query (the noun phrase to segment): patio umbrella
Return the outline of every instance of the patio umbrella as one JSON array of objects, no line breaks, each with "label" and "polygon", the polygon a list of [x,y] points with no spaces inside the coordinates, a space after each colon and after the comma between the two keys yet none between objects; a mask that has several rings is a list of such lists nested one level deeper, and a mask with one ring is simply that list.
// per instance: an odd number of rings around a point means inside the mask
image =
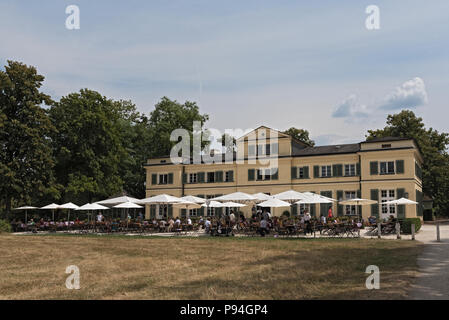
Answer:
[{"label": "patio umbrella", "polygon": [[290,207],[291,204],[290,203],[279,199],[273,198],[270,199],[265,201],[258,204],[258,206],[265,207],[273,207],[271,208],[280,207]]},{"label": "patio umbrella", "polygon": [[[113,207],[116,208],[121,208],[125,210],[125,211],[131,209],[143,208],[143,207],[135,203],[131,202],[127,201],[129,202],[126,202],[119,204]],[[128,225],[128,219],[126,219],[127,223],[127,227]],[[135,219],[135,214],[134,217]]]},{"label": "patio umbrella", "polygon": [[357,198],[352,198],[354,199],[349,199],[341,201],[339,201],[339,204],[344,205],[362,205],[377,204],[378,202],[373,200]]},{"label": "patio umbrella", "polygon": [[[109,208],[96,203],[88,203],[84,205],[76,209],[76,210],[85,211],[105,210],[106,210],[110,209]],[[89,211],[88,213],[88,218],[89,216]]]},{"label": "patio umbrella", "polygon": [[387,204],[404,205],[409,205],[413,204],[415,205],[419,203],[405,198],[401,198],[399,199],[383,202],[381,203],[383,204]]},{"label": "patio umbrella", "polygon": [[15,210],[24,210],[25,212],[25,224],[27,224],[27,211],[30,210],[37,209],[37,207],[28,206],[25,206],[21,207],[12,209]]},{"label": "patio umbrella", "polygon": [[294,203],[297,204],[315,204],[328,203],[332,203],[337,200],[335,200],[327,197],[312,193],[303,193],[307,196],[304,198]]},{"label": "patio umbrella", "polygon": [[254,193],[256,194],[251,195],[255,197],[260,201],[265,201],[270,199],[274,197],[269,195],[268,195],[264,193]]},{"label": "patio umbrella", "polygon": [[54,203],[50,204],[46,206],[39,208],[41,210],[52,210],[52,221],[54,221],[54,210],[59,209],[59,205],[57,204]]},{"label": "patio umbrella", "polygon": [[194,196],[189,195],[187,196],[181,197],[181,199],[187,201],[195,203],[199,203],[201,204],[206,202],[206,200],[202,198]]},{"label": "patio umbrella", "polygon": [[70,214],[70,210],[76,210],[75,209],[79,208],[80,207],[70,202],[67,203],[63,204],[58,207],[61,209],[67,209],[69,210],[68,212],[68,216],[67,220],[69,221]]},{"label": "patio umbrella", "polygon": [[139,204],[144,204],[166,206],[168,212],[168,205],[178,203],[183,201],[182,199],[177,197],[166,194],[160,194],[162,195],[158,195],[146,198],[139,201]]},{"label": "patio umbrella", "polygon": [[212,201],[207,201],[207,202],[201,205],[201,207],[206,207],[221,208],[226,207],[223,204],[217,201],[211,200]]},{"label": "patio umbrella", "polygon": [[255,202],[259,202],[258,198],[250,194],[249,194],[242,192],[236,192],[229,194],[210,199],[214,201],[226,202],[231,201],[241,203]]},{"label": "patio umbrella", "polygon": [[139,199],[131,197],[125,196],[120,196],[122,197],[118,197],[94,202],[101,205],[114,205],[118,204],[131,202],[132,203],[139,203],[140,201]]},{"label": "patio umbrella", "polygon": [[222,203],[223,207],[231,208],[235,208],[242,207],[246,206],[246,204],[234,202],[230,201],[231,202],[226,202]]},{"label": "patio umbrella", "polygon": [[307,197],[304,193],[298,192],[294,190],[287,190],[289,191],[282,192],[274,195],[273,197],[277,199],[285,201],[291,203],[307,198]]},{"label": "patio umbrella", "polygon": [[[173,206],[182,209],[186,209],[186,215],[189,216],[189,209],[192,209],[201,208],[201,204],[199,203],[194,202],[185,200],[180,201],[182,202],[174,203]],[[180,199],[184,199],[184,196],[183,198]],[[202,198],[197,198],[200,199]],[[194,198],[196,198],[195,196]]]}]

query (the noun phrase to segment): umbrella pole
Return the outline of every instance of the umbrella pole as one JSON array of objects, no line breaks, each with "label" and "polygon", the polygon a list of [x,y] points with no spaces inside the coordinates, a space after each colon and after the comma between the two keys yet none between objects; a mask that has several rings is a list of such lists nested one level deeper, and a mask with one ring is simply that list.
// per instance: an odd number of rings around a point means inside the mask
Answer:
[{"label": "umbrella pole", "polygon": [[25,224],[27,224],[27,210],[25,210]]},{"label": "umbrella pole", "polygon": [[52,210],[52,221],[54,221],[54,210]]}]

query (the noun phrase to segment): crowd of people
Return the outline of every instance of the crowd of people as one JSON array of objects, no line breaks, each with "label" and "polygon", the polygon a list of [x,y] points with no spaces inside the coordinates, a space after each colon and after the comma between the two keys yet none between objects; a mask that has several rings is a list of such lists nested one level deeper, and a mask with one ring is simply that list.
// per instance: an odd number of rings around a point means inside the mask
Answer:
[{"label": "crowd of people", "polygon": [[277,233],[281,230],[285,230],[289,233],[297,233],[312,234],[323,226],[328,225],[349,224],[361,228],[365,222],[356,218],[351,219],[334,216],[330,208],[326,216],[313,217],[307,209],[301,212],[298,216],[290,217],[286,215],[279,216],[273,216],[267,208],[260,208],[252,212],[251,217],[245,217],[242,212],[236,212],[232,210],[228,213],[220,216],[182,217],[170,217],[166,215],[161,218],[144,219],[142,212],[133,218],[128,214],[125,219],[106,217],[99,213],[94,219],[88,220],[79,220],[81,219],[52,221],[48,219],[41,218],[38,220],[30,219],[27,224],[14,220],[12,226],[14,231],[30,231],[34,232],[43,231],[88,230],[95,232],[106,232],[138,230],[142,232],[154,232],[201,231],[211,235],[222,235],[229,236],[246,230],[251,230],[263,237],[267,235]]}]

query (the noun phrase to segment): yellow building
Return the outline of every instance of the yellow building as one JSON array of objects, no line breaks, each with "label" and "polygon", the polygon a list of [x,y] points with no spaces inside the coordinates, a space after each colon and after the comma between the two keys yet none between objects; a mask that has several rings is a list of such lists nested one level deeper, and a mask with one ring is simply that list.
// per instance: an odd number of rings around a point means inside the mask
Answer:
[{"label": "yellow building", "polygon": [[[149,159],[146,165],[146,193],[147,197],[165,193],[176,196],[192,195],[209,198],[238,191],[252,194],[261,192],[273,195],[280,192],[292,189],[301,192],[310,191],[340,200],[358,197],[382,202],[403,197],[419,202],[421,204],[404,206],[384,205],[345,206],[334,203],[332,207],[334,215],[362,215],[365,219],[372,215],[382,218],[387,218],[391,215],[401,218],[407,217],[422,217],[422,183],[421,178],[422,157],[414,140],[405,138],[382,138],[358,143],[312,147],[276,130],[261,126],[237,140],[237,150],[228,162],[223,154],[221,163],[174,164],[169,157]],[[167,212],[161,207],[153,205],[146,208],[146,218],[160,217],[163,213],[175,217],[186,215],[185,210],[169,207]],[[328,213],[329,204],[319,205],[310,205],[311,215],[319,216]],[[279,208],[271,210],[274,215],[280,215],[287,209],[292,215],[296,215],[305,208],[295,205],[290,208]],[[219,209],[204,209],[191,210],[190,215],[217,215]],[[242,210],[246,216],[251,215],[251,208],[245,206]]]}]

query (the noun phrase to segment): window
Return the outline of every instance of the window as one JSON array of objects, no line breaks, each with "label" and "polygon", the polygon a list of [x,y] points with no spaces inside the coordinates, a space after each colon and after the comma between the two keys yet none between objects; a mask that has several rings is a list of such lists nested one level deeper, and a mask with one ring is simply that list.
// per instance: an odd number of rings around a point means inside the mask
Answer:
[{"label": "window", "polygon": [[159,219],[163,218],[167,218],[168,214],[167,215],[168,210],[167,206],[159,205],[158,208]]},{"label": "window", "polygon": [[189,176],[189,183],[196,183],[198,182],[197,178],[197,174],[195,173],[190,173]]},{"label": "window", "polygon": [[160,174],[159,177],[159,184],[167,184],[168,182],[168,174]]},{"label": "window", "polygon": [[330,165],[326,166],[322,166],[321,169],[321,177],[330,177],[332,176],[331,167]]},{"label": "window", "polygon": [[391,148],[391,144],[382,144],[382,148]]},{"label": "window", "polygon": [[300,167],[299,170],[299,178],[301,179],[305,178],[305,171],[304,167]]},{"label": "window", "polygon": [[[391,215],[395,215],[396,214],[395,209],[396,209],[395,205],[390,205],[382,204],[382,212],[383,218],[387,218]],[[395,199],[395,190],[381,190],[381,203]]]},{"label": "window", "polygon": [[394,161],[389,161],[387,162],[380,162],[380,174],[395,174]]},{"label": "window", "polygon": [[271,153],[270,144],[266,144],[266,155],[270,155]]},{"label": "window", "polygon": [[270,180],[271,178],[271,169],[265,169],[264,181],[265,180]]},{"label": "window", "polygon": [[215,172],[207,172],[207,182],[211,183],[215,182]]},{"label": "window", "polygon": [[233,181],[233,171],[226,171],[225,174],[225,182],[229,182]]},{"label": "window", "polygon": [[[345,214],[348,215],[356,215],[356,206],[354,205],[345,205]],[[356,198],[356,191],[345,191],[345,200],[353,199]]]},{"label": "window", "polygon": [[198,210],[199,209],[189,209],[189,216],[197,216]]},{"label": "window", "polygon": [[257,169],[257,180],[263,180],[264,176],[263,178],[263,169]]},{"label": "window", "polygon": [[255,156],[256,154],[256,148],[255,150],[256,146],[254,145],[248,145],[248,156]]},{"label": "window", "polygon": [[356,168],[355,164],[345,164],[345,176],[355,176],[356,174]]}]

